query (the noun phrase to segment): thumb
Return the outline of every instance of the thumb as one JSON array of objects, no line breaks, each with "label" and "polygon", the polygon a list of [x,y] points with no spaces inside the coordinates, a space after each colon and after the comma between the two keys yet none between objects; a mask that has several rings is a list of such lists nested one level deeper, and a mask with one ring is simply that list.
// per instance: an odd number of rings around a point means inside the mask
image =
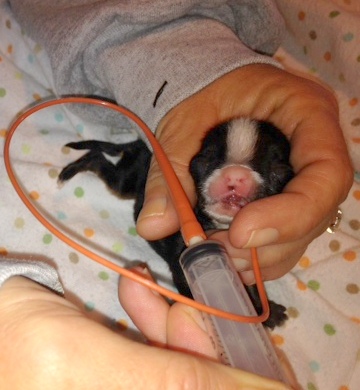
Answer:
[{"label": "thumb", "polygon": [[[205,108],[201,98],[197,96],[196,99],[188,99],[181,103],[170,111],[163,119],[160,123],[156,132],[156,136],[175,171],[191,203],[195,204],[196,198],[193,181],[189,172],[189,165],[192,158],[198,151],[205,133],[217,123],[217,119],[215,114],[210,115]],[[148,174],[145,192],[144,204],[137,221],[137,228],[139,235],[148,240],[154,240],[162,238],[179,230],[179,223],[177,215],[160,168],[154,156],[153,157]],[[193,115],[195,111],[199,115]],[[214,109],[209,111],[213,113]]]},{"label": "thumb", "polygon": [[[148,174],[145,190],[144,204],[137,220],[137,231],[139,235],[148,240],[157,240],[174,233],[180,229],[178,217],[174,206],[165,180],[158,164],[153,157]],[[192,204],[195,202],[195,197],[192,180],[185,167],[179,164],[172,162],[172,165],[182,185]],[[167,153],[170,162],[173,157],[170,153]]]}]

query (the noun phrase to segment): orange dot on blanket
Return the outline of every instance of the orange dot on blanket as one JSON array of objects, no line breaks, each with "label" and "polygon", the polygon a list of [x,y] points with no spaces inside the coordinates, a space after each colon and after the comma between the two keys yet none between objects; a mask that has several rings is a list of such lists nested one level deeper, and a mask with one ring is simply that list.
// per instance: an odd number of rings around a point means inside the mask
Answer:
[{"label": "orange dot on blanket", "polygon": [[0,136],[1,138],[5,138],[7,134],[7,130],[5,129],[0,129]]},{"label": "orange dot on blanket", "polygon": [[29,195],[31,199],[36,200],[38,200],[40,198],[40,194],[36,191],[31,191]]},{"label": "orange dot on blanket", "polygon": [[93,229],[89,228],[85,228],[84,231],[84,235],[89,238],[93,237],[95,233],[95,231]]},{"label": "orange dot on blanket", "polygon": [[353,195],[356,200],[360,200],[360,191],[358,190],[357,190],[353,192]]},{"label": "orange dot on blanket", "polygon": [[343,255],[343,258],[347,261],[352,261],[356,260],[357,256],[356,252],[354,251],[348,250],[350,251],[346,251]]},{"label": "orange dot on blanket", "polygon": [[301,281],[297,281],[297,288],[301,291],[305,291],[307,288],[306,284]]},{"label": "orange dot on blanket", "polygon": [[308,268],[310,266],[311,262],[309,258],[305,256],[304,256],[300,259],[299,264],[299,266],[303,268]]},{"label": "orange dot on blanket", "polygon": [[283,345],[285,341],[283,336],[277,334],[273,334],[272,336],[271,334],[271,339],[274,345],[278,346]]}]

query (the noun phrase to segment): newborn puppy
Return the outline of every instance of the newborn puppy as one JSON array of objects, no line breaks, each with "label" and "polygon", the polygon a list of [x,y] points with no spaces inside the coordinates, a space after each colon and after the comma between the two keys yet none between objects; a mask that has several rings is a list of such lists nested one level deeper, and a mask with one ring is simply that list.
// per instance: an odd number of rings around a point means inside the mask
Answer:
[{"label": "newborn puppy", "polygon": [[[290,149],[288,141],[278,129],[268,122],[240,118],[220,125],[209,131],[202,143],[200,151],[195,155],[190,164],[190,171],[195,183],[198,199],[195,209],[195,213],[204,230],[217,229],[227,229],[236,213],[250,202],[265,197],[280,193],[289,180],[293,177],[293,171],[289,161]],[[143,204],[146,179],[152,154],[143,141],[138,140],[125,144],[114,144],[97,141],[86,141],[66,144],[73,149],[86,149],[90,151],[81,158],[65,167],[59,175],[59,182],[65,182],[78,173],[84,171],[91,171],[97,174],[115,194],[123,198],[135,198],[134,217],[136,221]],[[191,297],[190,291],[179,263],[179,256],[186,247],[179,232],[161,240],[149,242],[152,247],[169,265],[174,282],[180,293]],[[270,317],[265,323],[270,329],[286,320],[285,307],[270,301]],[[257,311],[262,310],[256,286],[250,286],[248,291]],[[121,157],[115,165],[106,159],[104,154]]]}]

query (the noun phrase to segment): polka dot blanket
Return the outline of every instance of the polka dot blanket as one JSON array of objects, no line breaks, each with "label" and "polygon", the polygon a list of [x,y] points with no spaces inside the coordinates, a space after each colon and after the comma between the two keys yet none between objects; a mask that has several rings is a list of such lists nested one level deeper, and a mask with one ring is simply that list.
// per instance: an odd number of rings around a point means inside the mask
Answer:
[{"label": "polka dot blanket", "polygon": [[[343,218],[340,228],[335,234],[325,233],[312,243],[293,271],[276,281],[266,283],[269,296],[287,307],[289,319],[284,326],[275,328],[270,335],[275,345],[284,351],[293,368],[301,390],[360,390],[360,103],[360,4],[354,0],[295,0],[291,2],[279,0],[278,5],[287,23],[287,35],[284,43],[275,56],[287,68],[327,83],[335,92],[340,103],[341,122],[355,169],[354,183],[347,200],[342,204]],[[116,199],[94,175],[84,173],[77,176],[60,189],[57,184],[57,177],[61,168],[82,154],[62,146],[71,141],[96,138],[113,142],[131,139],[132,135],[120,129],[109,128],[85,122],[66,108],[60,106],[47,109],[33,116],[21,125],[13,139],[11,151],[13,167],[28,195],[37,206],[57,227],[96,252],[125,267],[140,261],[147,262],[159,283],[171,288],[171,279],[166,266],[137,234],[132,216],[132,202]],[[93,318],[130,337],[141,339],[134,326],[117,301],[117,274],[93,262],[60,241],[37,221],[19,199],[7,176],[3,161],[0,166],[0,259],[8,256],[29,259],[39,259],[54,265],[58,271],[68,298],[80,305]],[[52,79],[48,60],[42,48],[23,33],[3,0],[0,13],[0,143],[4,143],[9,124],[21,110],[39,100],[52,95]]]}]

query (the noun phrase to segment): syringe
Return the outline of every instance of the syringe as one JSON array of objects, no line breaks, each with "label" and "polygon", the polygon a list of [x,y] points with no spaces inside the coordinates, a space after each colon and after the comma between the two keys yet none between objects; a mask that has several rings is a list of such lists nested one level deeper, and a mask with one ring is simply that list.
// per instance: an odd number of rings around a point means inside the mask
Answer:
[{"label": "syringe", "polygon": [[[257,315],[243,284],[240,279],[235,268],[226,253],[225,249],[218,242],[207,240],[194,245],[186,249],[181,256],[180,262],[191,291],[196,301],[237,314],[251,316]],[[224,364],[280,381],[287,382],[273,346],[261,324],[253,324],[237,322],[211,315],[204,314],[206,324],[216,346],[219,358]]]}]

